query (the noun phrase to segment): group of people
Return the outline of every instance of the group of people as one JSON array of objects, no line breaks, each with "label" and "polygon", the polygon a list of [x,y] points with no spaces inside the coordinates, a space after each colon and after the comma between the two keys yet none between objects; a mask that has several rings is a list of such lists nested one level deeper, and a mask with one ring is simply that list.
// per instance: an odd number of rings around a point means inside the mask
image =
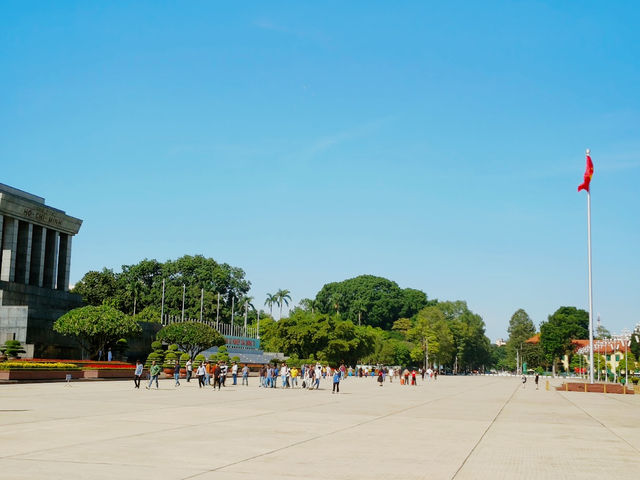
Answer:
[{"label": "group of people", "polygon": [[[295,366],[289,367],[285,361],[279,365],[263,365],[259,370],[259,387],[268,388],[277,388],[279,383],[282,388],[319,389],[321,380],[329,377],[333,383],[332,393],[339,393],[340,381],[348,377],[356,376],[360,378],[367,377],[376,378],[381,388],[388,377],[391,384],[395,378],[403,385],[408,385],[416,386],[418,377],[423,380],[437,380],[438,369],[424,368],[415,369],[387,367],[358,367],[354,369],[343,364],[335,368],[318,363],[314,365],[303,365],[299,368]],[[189,383],[195,372],[199,388],[210,386],[219,389],[226,386],[227,376],[231,373],[233,385],[237,385],[237,377],[241,373],[242,385],[248,386],[249,367],[245,364],[240,368],[236,361],[229,367],[224,361],[218,362],[203,361],[196,365],[189,359],[185,364],[186,379]],[[159,389],[158,378],[162,368],[154,360],[149,370],[149,385],[145,388],[149,389],[155,384]],[[134,383],[135,388],[139,388],[144,366],[139,360],[136,364]],[[181,366],[177,360],[172,369],[176,387],[180,386]]]},{"label": "group of people", "polygon": [[[239,369],[237,362],[232,363],[230,370],[225,361],[219,362],[202,361],[199,365],[195,366],[195,375],[198,381],[199,388],[210,386],[217,388],[225,387],[227,377],[230,371],[232,377],[233,385],[237,385],[237,380]],[[158,377],[163,368],[153,360],[149,370],[149,385],[145,388],[150,389],[154,382],[159,389]],[[139,388],[141,378],[144,368],[143,364],[137,360],[134,379],[135,388]],[[177,359],[173,367],[174,385],[176,387],[180,386],[181,366]],[[185,367],[186,375],[186,382],[190,382],[193,377],[194,371],[194,367],[193,362],[189,359],[186,363]],[[242,385],[248,386],[249,367],[245,364],[240,371],[242,376]]]},{"label": "group of people", "polygon": [[348,375],[352,375],[353,371],[350,366],[348,370],[343,364],[336,368],[332,368],[329,366],[323,366],[319,364],[313,365],[303,365],[299,368],[295,366],[289,367],[285,362],[279,366],[275,365],[265,365],[261,367],[259,373],[260,381],[259,386],[266,388],[276,388],[279,382],[282,388],[294,388],[299,387],[310,390],[319,389],[321,379],[326,379],[328,375],[332,379],[333,385],[332,393],[339,393],[339,382]]}]

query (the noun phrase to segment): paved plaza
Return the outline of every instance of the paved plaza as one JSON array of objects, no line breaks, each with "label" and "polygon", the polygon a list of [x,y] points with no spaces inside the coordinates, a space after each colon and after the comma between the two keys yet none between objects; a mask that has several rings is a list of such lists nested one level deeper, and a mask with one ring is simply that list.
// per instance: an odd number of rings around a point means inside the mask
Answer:
[{"label": "paved plaza", "polygon": [[229,386],[222,390],[199,389],[195,381],[175,389],[171,380],[161,381],[160,390],[133,390],[133,382],[116,381],[11,385],[0,385],[0,478],[16,479],[199,479],[259,480],[274,479],[508,479],[521,478],[609,479],[614,471],[625,477],[637,475],[640,464],[640,395],[607,395],[545,391],[543,383],[538,391],[530,381],[523,390],[517,377],[442,377],[437,381],[410,387],[387,383],[381,389],[373,379],[350,379],[341,383],[341,393],[333,396],[327,380],[319,391],[257,389],[255,377],[250,387]]}]

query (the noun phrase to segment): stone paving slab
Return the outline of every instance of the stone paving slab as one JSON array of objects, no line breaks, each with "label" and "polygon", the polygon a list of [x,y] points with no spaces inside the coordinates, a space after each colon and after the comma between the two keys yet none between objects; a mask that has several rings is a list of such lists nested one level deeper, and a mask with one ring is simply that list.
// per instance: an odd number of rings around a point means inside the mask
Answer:
[{"label": "stone paving slab", "polygon": [[372,379],[350,379],[341,383],[342,394],[332,395],[327,381],[319,391],[268,389],[230,385],[220,391],[198,388],[195,381],[175,388],[171,380],[162,381],[160,390],[133,389],[133,383],[122,381],[37,384],[0,386],[0,477],[15,479],[200,479],[260,480],[269,479],[465,479],[532,478],[603,479],[613,471],[630,472],[639,470],[640,446],[640,395],[608,395],[536,390],[529,382],[524,390],[516,377],[445,377],[413,387],[386,383],[382,388]]}]

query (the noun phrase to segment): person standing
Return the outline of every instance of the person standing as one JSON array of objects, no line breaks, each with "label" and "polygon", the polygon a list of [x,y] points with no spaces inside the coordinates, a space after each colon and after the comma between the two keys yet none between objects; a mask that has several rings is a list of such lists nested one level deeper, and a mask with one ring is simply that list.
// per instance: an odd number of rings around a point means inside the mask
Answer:
[{"label": "person standing", "polygon": [[210,362],[208,360],[205,364],[205,385],[207,386],[211,385],[211,384],[210,380],[212,367]]},{"label": "person standing", "polygon": [[144,366],[140,361],[141,360],[137,360],[136,363],[136,367],[134,373],[134,382],[135,388],[139,389]]},{"label": "person standing", "polygon": [[198,379],[199,388],[202,388],[205,384],[205,374],[206,370],[203,362],[201,362],[197,369],[196,374],[196,375]]},{"label": "person standing", "polygon": [[332,394],[337,393],[339,393],[339,385],[342,373],[339,369],[336,369],[333,374],[333,385]]},{"label": "person standing", "polygon": [[237,385],[237,378],[238,370],[238,366],[236,362],[233,362],[232,368],[231,371],[232,371],[233,385]]},{"label": "person standing", "polygon": [[535,380],[536,390],[538,390],[539,379],[539,375],[536,371],[535,378]]},{"label": "person standing", "polygon": [[220,390],[221,382],[221,369],[219,363],[216,363],[213,370],[214,383],[213,386],[215,390],[216,385],[218,386],[218,390]]},{"label": "person standing", "polygon": [[192,376],[192,372],[193,370],[191,358],[189,358],[186,363],[186,379],[187,383],[189,383]]},{"label": "person standing", "polygon": [[383,385],[384,380],[383,377],[382,369],[381,368],[378,372],[378,376],[377,381],[378,382],[380,387],[384,386]]},{"label": "person standing", "polygon": [[248,386],[248,381],[249,367],[245,364],[242,369],[242,385]]},{"label": "person standing", "polygon": [[109,347],[107,355],[107,359],[110,363],[112,361],[113,357],[113,355],[111,350]]},{"label": "person standing", "polygon": [[415,369],[413,369],[411,373],[411,384],[412,386],[416,386],[417,384],[417,373]]},{"label": "person standing", "polygon": [[525,386],[527,379],[525,375],[523,373],[522,378],[522,382],[523,388],[524,390]]},{"label": "person standing", "polygon": [[319,389],[320,379],[322,375],[322,370],[320,364],[316,365],[315,376],[315,389],[317,390]]},{"label": "person standing", "polygon": [[227,367],[226,362],[223,361],[221,367],[221,383],[223,387],[226,387],[226,378],[228,371],[228,365]]},{"label": "person standing", "polygon": [[287,382],[288,368],[285,362],[281,365],[280,374],[282,382],[282,388],[286,388],[287,386]]},{"label": "person standing", "polygon": [[156,388],[159,389],[158,377],[161,370],[160,366],[156,364],[156,362],[154,359],[150,368],[150,378],[149,385],[145,388],[149,390],[155,380],[156,386]]},{"label": "person standing", "polygon": [[174,385],[175,387],[180,386],[179,378],[180,376],[180,365],[178,360],[176,360],[174,364],[174,377],[175,383]]},{"label": "person standing", "polygon": [[393,380],[393,378],[395,373],[393,367],[390,367],[388,371],[388,376],[389,378],[391,384]]},{"label": "person standing", "polygon": [[298,386],[298,372],[299,374],[297,367],[294,366],[290,371],[291,381],[291,387],[294,388],[294,386]]}]

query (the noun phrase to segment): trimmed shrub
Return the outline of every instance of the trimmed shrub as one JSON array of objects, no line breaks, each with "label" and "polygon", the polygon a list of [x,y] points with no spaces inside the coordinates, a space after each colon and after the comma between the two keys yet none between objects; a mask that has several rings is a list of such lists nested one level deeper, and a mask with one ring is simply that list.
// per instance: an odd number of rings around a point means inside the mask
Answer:
[{"label": "trimmed shrub", "polygon": [[10,358],[19,358],[19,354],[26,352],[22,347],[21,342],[17,340],[7,340],[2,348],[0,346],[0,351]]},{"label": "trimmed shrub", "polygon": [[186,364],[190,357],[188,353],[182,353],[180,356],[180,364],[182,368],[186,367]]}]

